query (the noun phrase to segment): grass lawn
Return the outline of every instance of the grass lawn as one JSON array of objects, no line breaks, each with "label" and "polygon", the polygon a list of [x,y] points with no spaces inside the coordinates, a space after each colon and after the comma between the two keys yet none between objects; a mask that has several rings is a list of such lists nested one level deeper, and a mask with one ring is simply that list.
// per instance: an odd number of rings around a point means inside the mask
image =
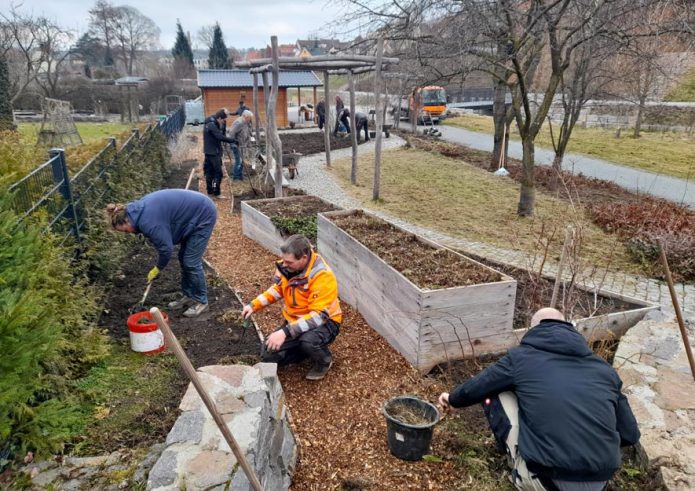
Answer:
[{"label": "grass lawn", "polygon": [[[128,135],[135,126],[143,126],[139,124],[103,123],[81,122],[76,122],[76,126],[84,144],[89,144],[95,141],[102,141],[105,143],[108,138],[113,136],[117,138],[126,132]],[[28,145],[35,145],[38,137],[38,133],[41,127],[41,123],[19,123],[19,131],[22,137],[22,142]]]},{"label": "grass lawn", "polygon": [[[695,138],[684,133],[667,133],[643,131],[640,138],[632,138],[629,130],[622,132],[622,138],[615,138],[615,130],[598,128],[588,128],[574,127],[568,147],[568,152],[581,154],[652,172],[665,174],[682,178],[695,177]],[[445,120],[445,124],[489,134],[493,134],[493,122],[491,116],[465,115]],[[553,148],[547,123],[542,129],[536,140],[537,146],[549,149]],[[520,140],[514,123],[511,129],[511,139]],[[564,166],[570,165],[565,157]],[[553,129],[557,135],[557,128]]]},{"label": "grass lawn", "polygon": [[536,193],[536,216],[532,218],[519,218],[516,213],[520,186],[509,178],[501,178],[461,161],[414,149],[400,149],[386,152],[382,156],[381,192],[382,202],[372,203],[373,159],[371,155],[359,159],[359,187],[349,185],[351,159],[338,159],[333,165],[332,171],[347,191],[368,207],[382,210],[400,218],[455,236],[496,245],[503,248],[534,252],[546,241],[550,242],[550,256],[558,261],[566,224],[573,224],[583,237],[582,257],[592,265],[604,266],[610,263],[611,267],[634,273],[641,272],[638,266],[631,262],[625,247],[617,238],[602,231],[592,224],[582,208],[574,208],[568,203],[540,193]]}]

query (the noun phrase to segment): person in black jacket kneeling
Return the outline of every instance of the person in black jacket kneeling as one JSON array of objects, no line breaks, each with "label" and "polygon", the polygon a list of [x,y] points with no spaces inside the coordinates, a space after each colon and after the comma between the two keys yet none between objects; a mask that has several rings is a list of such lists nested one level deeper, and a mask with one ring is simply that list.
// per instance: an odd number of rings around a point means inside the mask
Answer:
[{"label": "person in black jacket kneeling", "polygon": [[614,369],[591,351],[585,339],[557,309],[544,308],[534,314],[530,328],[518,347],[509,350],[506,356],[451,392],[440,394],[439,403],[445,409],[463,407],[481,403],[499,447],[506,451],[512,471],[512,480],[518,490],[551,491],[602,491],[621,463],[620,447],[637,444],[641,435],[626,397],[621,392],[622,382]]}]

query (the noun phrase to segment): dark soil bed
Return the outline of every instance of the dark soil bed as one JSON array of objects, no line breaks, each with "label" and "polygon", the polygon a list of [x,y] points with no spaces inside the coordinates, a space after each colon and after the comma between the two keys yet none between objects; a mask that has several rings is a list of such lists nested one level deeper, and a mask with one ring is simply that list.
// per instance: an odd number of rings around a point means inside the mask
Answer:
[{"label": "dark soil bed", "polygon": [[[172,311],[167,308],[167,303],[177,298],[180,291],[180,266],[174,253],[171,261],[154,282],[144,308],[156,306],[168,314],[170,326],[196,369],[205,365],[242,363],[251,364],[260,361],[260,342],[253,327],[243,333],[240,313],[242,306],[227,284],[206,268],[210,309],[195,320],[182,317],[182,310]],[[108,418],[131,421],[127,427],[120,427],[118,423],[98,421],[95,428],[87,428],[88,448],[103,452],[129,447],[137,447],[163,440],[178,415],[177,407],[189,382],[171,353],[156,355],[135,355],[144,357],[137,374],[133,373],[133,380],[143,377],[154,384],[152,394],[145,394],[151,387],[130,387],[121,394],[112,394]],[[146,274],[156,262],[157,252],[147,241],[133,236],[132,252],[113,282],[113,286],[104,300],[104,309],[99,323],[115,341],[115,353],[125,358],[131,356],[127,319],[133,308],[141,301],[146,285]],[[184,188],[190,168],[183,168],[174,172],[164,187]],[[120,365],[107,370],[122,370]],[[132,417],[133,411],[143,411]]]},{"label": "dark soil bed", "polygon": [[[475,259],[517,280],[517,288],[513,329],[520,329],[529,328],[532,315],[539,309],[548,306],[551,300],[554,284],[553,280],[542,278],[525,270],[506,265],[502,265],[493,261],[474,256]],[[558,298],[558,308],[564,312],[568,319],[578,319],[635,309],[643,306],[601,295],[597,295],[574,287],[570,290],[560,287]]]},{"label": "dark soil bed", "polygon": [[281,201],[251,202],[249,204],[269,217],[284,217],[291,218],[303,216],[315,215],[318,213],[337,210],[335,206],[315,196],[307,195],[302,199],[288,201]]},{"label": "dark soil bed", "polygon": [[364,245],[392,267],[400,272],[415,284],[424,289],[436,289],[495,282],[501,280],[501,276],[466,260],[446,249],[437,249],[421,241],[414,235],[398,229],[385,221],[357,212],[357,214],[330,218],[334,223]]},{"label": "dark soil bed", "polygon": [[[284,132],[279,135],[282,143],[283,154],[297,152],[304,155],[308,155],[325,152],[324,135],[322,131],[304,132],[298,133]],[[338,137],[331,135],[330,142],[331,150],[351,147],[352,143],[350,137]],[[301,172],[301,157],[298,166]],[[363,140],[357,143],[363,143]]]}]

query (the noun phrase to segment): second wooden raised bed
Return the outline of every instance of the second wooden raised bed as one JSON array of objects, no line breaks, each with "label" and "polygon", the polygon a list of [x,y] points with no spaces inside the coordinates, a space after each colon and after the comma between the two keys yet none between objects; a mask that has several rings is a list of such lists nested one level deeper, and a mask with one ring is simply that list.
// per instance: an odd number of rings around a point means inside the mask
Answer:
[{"label": "second wooden raised bed", "polygon": [[[500,272],[362,211],[351,210],[323,213],[318,215],[318,248],[335,273],[338,280],[341,299],[356,308],[370,325],[415,367],[422,371],[428,371],[437,364],[480,354],[500,352],[518,343],[513,328],[516,281]],[[409,271],[400,272],[341,227],[338,222],[347,216],[379,222],[385,227],[383,234],[375,233],[377,242],[387,242],[386,235],[397,234],[408,242],[413,254],[424,255],[433,261],[442,260],[456,268],[469,268],[486,281],[476,284],[464,284],[442,287],[420,286],[408,279]],[[420,271],[420,276],[427,277],[427,271]]]}]

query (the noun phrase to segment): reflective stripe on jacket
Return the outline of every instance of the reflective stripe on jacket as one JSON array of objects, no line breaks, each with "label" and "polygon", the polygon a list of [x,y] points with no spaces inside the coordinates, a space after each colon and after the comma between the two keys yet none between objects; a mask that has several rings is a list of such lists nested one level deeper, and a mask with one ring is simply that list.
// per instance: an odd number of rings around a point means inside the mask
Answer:
[{"label": "reflective stripe on jacket", "polygon": [[322,257],[313,251],[311,257],[304,271],[290,278],[283,274],[281,266],[282,262],[278,261],[275,273],[273,277],[274,284],[250,303],[254,312],[281,299],[284,299],[283,316],[287,320],[290,333],[294,337],[322,325],[330,318],[339,324],[342,320],[342,313],[339,302],[337,282],[334,274]]}]

